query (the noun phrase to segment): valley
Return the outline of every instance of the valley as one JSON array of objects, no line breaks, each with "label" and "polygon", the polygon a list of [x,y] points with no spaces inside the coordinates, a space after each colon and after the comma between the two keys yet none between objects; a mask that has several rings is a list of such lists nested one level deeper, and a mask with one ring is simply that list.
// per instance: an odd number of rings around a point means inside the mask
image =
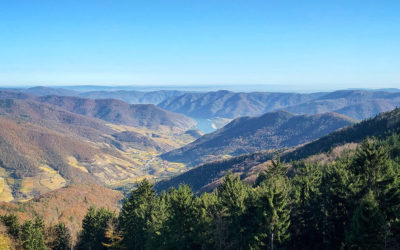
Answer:
[{"label": "valley", "polygon": [[[113,123],[109,123],[111,118],[98,115],[91,109],[97,109],[93,100],[63,98],[57,97],[57,105],[53,105],[56,97],[52,96],[45,100],[29,95],[1,92],[3,99],[0,99],[0,155],[1,179],[2,187],[0,196],[3,201],[17,200],[21,201],[28,200],[37,195],[42,194],[73,183],[87,182],[101,184],[116,189],[129,190],[137,180],[144,178],[155,179],[164,178],[181,172],[186,169],[183,164],[164,161],[157,157],[161,153],[184,145],[196,139],[184,132],[194,126],[195,122],[188,118],[175,114],[164,113],[154,106],[147,106],[143,111],[141,106],[134,110],[134,115],[124,118],[119,118]],[[148,118],[141,116],[140,122],[136,116],[141,112],[148,114],[153,109],[161,120],[152,119],[147,123],[143,122]],[[113,103],[102,104],[113,106],[114,111],[132,107],[119,101],[117,106]],[[78,103],[82,109],[82,103],[87,103],[85,111],[73,109]],[[71,107],[68,111],[65,106]]]},{"label": "valley", "polygon": [[215,1],[168,1],[162,0],[134,1],[31,1],[1,1],[0,8],[0,250],[337,250],[400,250],[400,1]]},{"label": "valley", "polygon": [[[15,215],[18,220],[27,221],[43,216],[48,231],[53,224],[63,223],[72,234],[70,243],[78,245],[82,242],[80,232],[85,226],[86,211],[111,213],[115,216],[124,210],[125,199],[146,183],[154,183],[154,194],[173,195],[188,184],[193,195],[200,197],[212,197],[231,173],[249,187],[258,185],[264,175],[274,166],[277,155],[287,170],[287,178],[295,178],[306,165],[318,166],[334,164],[337,160],[355,156],[364,141],[372,137],[386,145],[395,139],[400,127],[399,110],[393,107],[400,105],[399,92],[367,91],[337,91],[329,93],[298,94],[292,93],[237,93],[228,91],[202,92],[157,91],[153,93],[120,90],[116,92],[103,91],[86,93],[61,89],[41,88],[0,91],[0,215]],[[93,205],[106,208],[95,209]],[[398,149],[390,148],[394,152]]]},{"label": "valley", "polygon": [[[275,151],[302,145],[365,118],[372,117],[379,112],[389,110],[400,104],[399,92],[352,90],[308,94],[256,92],[246,93],[226,91],[208,92],[159,91],[145,92],[128,90],[84,92],[59,88],[36,87],[27,89],[0,90],[0,149],[0,185],[0,200],[5,201],[26,201],[38,195],[75,183],[86,182],[100,184],[113,189],[128,192],[138,180],[146,178],[156,182],[182,174],[199,164],[221,160],[226,160],[239,155],[256,153],[260,151]],[[348,115],[348,117],[335,113],[325,113],[333,111]]]}]

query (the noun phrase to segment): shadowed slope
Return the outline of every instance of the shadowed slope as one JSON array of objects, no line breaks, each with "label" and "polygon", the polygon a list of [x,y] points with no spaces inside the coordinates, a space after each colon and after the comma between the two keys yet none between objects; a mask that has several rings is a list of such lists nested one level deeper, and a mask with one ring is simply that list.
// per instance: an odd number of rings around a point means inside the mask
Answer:
[{"label": "shadowed slope", "polygon": [[182,162],[193,165],[214,159],[221,155],[236,155],[256,152],[256,151],[291,147],[311,141],[352,123],[352,119],[333,113],[329,113],[318,115],[296,115],[283,111],[267,113],[258,117],[245,117],[236,119],[224,127],[211,134],[207,134],[195,141],[185,146],[162,155],[163,158],[170,161]]},{"label": "shadowed slope", "polygon": [[[384,137],[394,132],[399,134],[400,130],[400,109],[396,109],[392,111],[383,113],[372,119],[369,119],[334,132],[319,139],[297,148],[291,148],[281,153],[281,159],[288,162],[294,160],[304,159],[310,156],[325,153],[336,147],[350,143],[358,143],[367,138],[373,136],[380,137]],[[273,156],[274,152],[257,152],[257,153],[235,157],[225,160],[213,162],[201,165],[189,171],[168,180],[162,181],[156,184],[157,190],[166,190],[172,186],[176,187],[180,184],[185,183],[191,185],[195,191],[210,191],[213,187],[212,183],[217,183],[229,170],[235,173],[241,173],[242,177],[261,164],[267,162]]]}]

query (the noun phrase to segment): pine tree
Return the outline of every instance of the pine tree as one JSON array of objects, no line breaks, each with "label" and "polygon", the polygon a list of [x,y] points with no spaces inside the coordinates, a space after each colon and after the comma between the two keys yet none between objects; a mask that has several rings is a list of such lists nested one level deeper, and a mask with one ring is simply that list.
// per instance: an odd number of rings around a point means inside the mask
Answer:
[{"label": "pine tree", "polygon": [[160,233],[159,231],[163,222],[165,215],[165,210],[162,199],[157,198],[157,196],[152,184],[145,178],[143,181],[137,184],[137,189],[132,191],[130,197],[126,199],[119,217],[121,230],[123,231],[123,241],[125,246],[129,249],[144,249],[151,246],[154,243],[158,243],[159,241],[158,237]]},{"label": "pine tree", "polygon": [[266,211],[264,213],[267,218],[269,245],[270,249],[274,249],[275,245],[279,246],[287,242],[290,236],[289,228],[290,224],[290,218],[289,197],[289,188],[287,178],[282,176],[280,177],[272,177],[262,186],[263,190],[263,194],[261,196],[261,202],[266,203],[263,207],[265,206]]},{"label": "pine tree", "polygon": [[325,167],[323,173],[322,180],[319,188],[320,196],[318,199],[320,203],[319,205],[322,215],[320,218],[320,229],[323,238],[322,240],[323,248],[335,249],[340,248],[345,244],[346,230],[349,223],[349,214],[351,214],[354,209],[355,204],[357,204],[355,196],[357,189],[353,189],[354,182],[351,174],[348,170],[348,165],[347,161],[343,162],[337,161],[334,165]]},{"label": "pine tree", "polygon": [[168,193],[167,198],[168,217],[165,223],[165,232],[164,230],[166,249],[193,249],[198,247],[195,239],[197,235],[195,229],[198,223],[199,215],[196,209],[195,202],[195,197],[191,188],[187,185],[182,185],[177,189],[171,188]]},{"label": "pine tree", "polygon": [[82,230],[77,249],[106,249],[102,244],[105,239],[105,232],[109,221],[116,217],[114,213],[104,208],[100,208],[96,209],[95,207],[90,207],[85,217],[82,222]]},{"label": "pine tree", "polygon": [[0,217],[1,220],[7,228],[7,233],[14,237],[18,237],[19,235],[20,228],[19,221],[18,217],[14,214],[9,214],[11,215],[4,215]]},{"label": "pine tree", "polygon": [[[359,200],[367,193],[372,192],[377,202],[378,207],[385,219],[385,231],[384,236],[385,240],[385,244],[391,244],[395,240],[396,230],[395,228],[396,222],[400,213],[400,193],[399,176],[398,171],[399,165],[390,159],[390,149],[397,145],[386,144],[388,142],[381,142],[374,139],[364,141],[358,151],[351,167],[356,177],[356,181],[354,183],[358,184],[359,190],[356,196],[352,199],[355,203],[355,205],[359,204]],[[395,141],[389,139],[392,143]]]},{"label": "pine tree", "polygon": [[349,248],[354,249],[384,249],[385,229],[385,220],[384,216],[379,209],[378,203],[373,194],[371,190],[362,200],[353,217],[351,224],[351,230],[348,239]]},{"label": "pine tree", "polygon": [[299,249],[308,249],[313,248],[318,249],[322,248],[322,242],[323,240],[321,227],[322,217],[320,197],[321,197],[320,191],[320,187],[322,179],[322,170],[324,166],[317,164],[309,164],[302,162],[294,165],[297,170],[296,176],[291,181],[291,194],[290,194],[292,203],[291,220],[291,224],[290,228],[292,244],[296,245]]},{"label": "pine tree", "polygon": [[218,218],[218,212],[217,203],[218,201],[215,193],[205,193],[198,197],[195,201],[197,209],[196,209],[198,220],[198,222],[195,228],[196,236],[196,243],[202,246],[201,249],[214,249],[216,245],[215,232],[215,219]]},{"label": "pine tree", "polygon": [[216,224],[219,248],[235,249],[242,248],[245,240],[243,233],[245,229],[242,215],[244,214],[246,208],[245,201],[248,195],[248,186],[244,185],[236,175],[236,177],[229,171],[224,178],[222,184],[217,189],[216,194],[218,199],[219,215],[216,221],[217,225]]},{"label": "pine tree", "polygon": [[65,225],[64,223],[59,223],[54,227],[55,235],[55,240],[53,243],[52,249],[57,250],[70,250],[71,248],[71,235],[69,230]]},{"label": "pine tree", "polygon": [[279,153],[278,153],[271,159],[271,163],[266,170],[260,172],[254,184],[255,187],[258,186],[263,182],[264,182],[270,178],[278,176],[285,176],[287,173],[288,168],[287,167],[284,162],[281,162]]},{"label": "pine tree", "polygon": [[357,178],[356,182],[361,186],[361,191],[360,193],[361,197],[365,194],[371,190],[372,190],[376,196],[380,190],[380,184],[384,183],[387,176],[391,174],[392,169],[390,168],[389,161],[389,156],[388,152],[385,147],[381,146],[377,144],[375,139],[374,138],[370,139],[367,139],[362,142],[361,147],[357,151],[353,164],[351,164],[350,169],[353,173],[356,178]]},{"label": "pine tree", "polygon": [[23,223],[21,227],[20,238],[22,245],[22,247],[26,250],[42,250],[46,249],[46,247],[44,238],[43,229],[44,225],[42,220],[38,217],[37,216],[34,222],[33,222],[29,220]]}]

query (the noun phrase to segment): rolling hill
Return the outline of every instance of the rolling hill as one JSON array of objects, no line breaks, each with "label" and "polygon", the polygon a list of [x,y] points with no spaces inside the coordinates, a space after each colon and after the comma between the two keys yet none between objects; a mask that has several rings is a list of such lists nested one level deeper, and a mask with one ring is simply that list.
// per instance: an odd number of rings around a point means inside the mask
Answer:
[{"label": "rolling hill", "polygon": [[213,133],[207,134],[195,141],[183,147],[164,154],[161,157],[166,160],[176,162],[182,162],[189,165],[195,165],[216,159],[221,156],[227,155],[232,156],[243,154],[253,153],[257,151],[291,147],[309,142],[354,122],[349,118],[333,113],[328,113],[317,115],[297,115],[284,111],[278,111],[276,112],[270,112],[258,117],[247,117],[237,118],[227,125]]},{"label": "rolling hill", "polygon": [[92,91],[82,90],[78,91],[71,89],[57,87],[53,87],[35,86],[37,87],[25,88],[14,88],[2,89],[8,91],[13,91],[40,96],[54,95],[65,96],[72,96],[95,99],[115,99],[124,101],[131,104],[157,104],[171,97],[178,96],[189,92],[186,91],[170,90],[146,91],[126,90],[90,90]]},{"label": "rolling hill", "polygon": [[298,114],[316,114],[326,112],[333,112],[345,115],[355,119],[362,120],[372,117],[382,112],[388,111],[400,106],[400,93],[392,92],[375,91],[355,90],[345,90],[341,91],[337,91],[330,93],[308,102],[293,106],[286,107],[285,110]]},{"label": "rolling hill", "polygon": [[20,223],[28,219],[33,219],[38,215],[44,219],[46,226],[54,225],[60,222],[64,223],[71,232],[72,240],[75,241],[78,233],[81,229],[82,221],[90,206],[103,207],[110,209],[112,211],[118,211],[123,196],[120,192],[108,189],[108,188],[94,184],[72,184],[72,185],[40,195],[29,201],[25,202],[0,202],[0,215],[9,214],[14,214],[18,216]]},{"label": "rolling hill", "polygon": [[24,93],[31,94],[39,96],[53,95],[68,96],[74,96],[79,95],[79,92],[72,90],[65,89],[61,88],[55,88],[40,86],[35,86],[37,87],[33,87],[24,89],[15,89]]},{"label": "rolling hill", "polygon": [[147,92],[130,90],[118,90],[114,91],[95,91],[83,92],[76,95],[87,98],[98,99],[116,99],[124,101],[131,104],[158,104],[163,101],[167,99],[172,97],[179,96],[187,92],[180,91],[174,90],[167,90],[151,91]]},{"label": "rolling hill", "polygon": [[103,120],[110,123],[125,125],[134,127],[158,130],[170,130],[185,131],[196,126],[196,122],[192,119],[180,114],[175,113],[164,110],[152,104],[129,104],[120,100],[110,99],[94,99],[70,96],[60,96],[56,95],[38,96],[15,91],[0,91],[0,99],[16,99],[29,100],[49,104],[60,108],[70,112],[86,116]]},{"label": "rolling hill", "polygon": [[179,96],[170,98],[160,103],[159,107],[173,112],[182,113],[195,118],[211,118],[215,117],[232,118],[236,118],[242,116],[257,116],[272,110],[276,110],[306,102],[322,96],[324,93],[305,94],[285,93],[251,92],[253,93],[234,92],[223,90],[219,91],[202,93],[189,93]]},{"label": "rolling hill", "polygon": [[[320,154],[326,154],[336,149],[352,147],[353,143],[358,143],[367,138],[374,136],[380,138],[390,135],[392,133],[400,133],[400,108],[391,111],[382,113],[372,119],[368,119],[329,134],[319,139],[299,147],[291,148],[281,153],[281,159],[286,162],[303,159]],[[224,160],[203,164],[171,179],[162,181],[156,184],[157,191],[166,190],[172,186],[176,187],[180,184],[185,183],[191,185],[196,192],[211,191],[220,181],[223,176],[229,171],[240,174],[242,178],[246,178],[249,174],[256,175],[260,170],[260,166],[267,163],[275,153],[273,152],[265,152],[261,151],[252,154],[239,156]]]},{"label": "rolling hill", "polygon": [[193,127],[196,125],[195,121],[181,114],[173,113],[162,109],[152,104],[129,104],[120,100],[110,99],[93,99],[76,97],[56,96],[45,96],[36,98],[37,101],[57,106],[71,112],[83,115],[100,119],[111,123],[131,126],[136,127],[143,127],[155,130],[179,130],[184,131]]},{"label": "rolling hill", "polygon": [[159,106],[167,110],[188,115],[194,118],[212,119],[217,117],[228,118],[236,118],[242,116],[256,116],[270,111],[285,110],[297,114],[317,114],[329,112],[333,112],[345,115],[354,119],[360,120],[375,116],[377,113],[388,111],[400,106],[400,93],[391,91],[349,90],[342,90],[326,93],[299,94],[291,93],[272,93],[264,92],[238,93],[227,91],[222,91],[202,93],[189,93],[179,96],[170,98],[160,103]]},{"label": "rolling hill", "polygon": [[176,148],[194,140],[189,134],[168,131],[154,130],[110,123],[93,117],[73,113],[50,104],[38,102],[36,98],[17,94],[8,94],[1,97],[17,95],[21,99],[0,98],[0,200],[4,201],[28,199],[36,195],[48,192],[72,183],[96,183],[113,187],[119,188],[131,185],[136,180],[145,176],[149,178],[156,178],[175,174],[184,169],[182,164],[166,163],[157,158],[157,154]]},{"label": "rolling hill", "polygon": [[171,90],[148,91],[122,90],[108,90],[80,92],[62,88],[35,87],[24,89],[12,89],[13,91],[40,96],[50,95],[69,96],[77,96],[96,99],[116,99],[124,101],[131,104],[156,104],[160,107],[167,110],[187,115],[201,122],[201,119],[231,119],[243,116],[256,116],[270,111],[285,110],[297,114],[316,114],[329,112],[333,112],[345,115],[355,119],[360,120],[372,117],[381,112],[389,111],[400,105],[400,92],[396,89],[379,89],[375,90],[363,89],[354,89],[334,91],[335,92],[305,94],[289,93],[255,92],[248,93],[238,92],[233,92],[224,90],[213,92],[190,92]]}]

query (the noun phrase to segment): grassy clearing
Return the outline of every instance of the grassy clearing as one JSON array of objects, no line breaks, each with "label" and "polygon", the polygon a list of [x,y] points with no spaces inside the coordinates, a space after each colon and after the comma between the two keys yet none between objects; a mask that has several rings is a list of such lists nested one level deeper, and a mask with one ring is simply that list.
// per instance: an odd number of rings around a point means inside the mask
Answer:
[{"label": "grassy clearing", "polygon": [[34,185],[34,178],[32,177],[25,177],[27,178],[23,178],[21,182],[21,186],[19,191],[24,194],[27,195],[33,191]]},{"label": "grassy clearing", "polygon": [[7,182],[4,178],[0,178],[0,201],[3,201],[8,202],[13,200],[14,198],[12,194],[12,191]]},{"label": "grassy clearing", "polygon": [[79,163],[75,157],[71,156],[69,156],[68,158],[67,156],[67,161],[70,166],[78,169],[84,172],[89,173],[89,172],[84,166],[80,165],[79,164]]},{"label": "grassy clearing", "polygon": [[40,180],[40,184],[51,190],[54,190],[60,188],[65,187],[67,182],[66,181],[59,173],[50,167],[46,165],[40,165],[39,168],[40,169],[45,172],[41,175]]}]

